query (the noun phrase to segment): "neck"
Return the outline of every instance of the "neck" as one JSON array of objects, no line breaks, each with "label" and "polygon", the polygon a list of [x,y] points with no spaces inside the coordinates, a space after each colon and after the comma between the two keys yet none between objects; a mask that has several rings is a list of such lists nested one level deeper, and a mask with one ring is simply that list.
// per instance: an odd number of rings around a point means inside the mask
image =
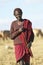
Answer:
[{"label": "neck", "polygon": [[22,22],[24,20],[22,19],[18,20],[16,21]]}]

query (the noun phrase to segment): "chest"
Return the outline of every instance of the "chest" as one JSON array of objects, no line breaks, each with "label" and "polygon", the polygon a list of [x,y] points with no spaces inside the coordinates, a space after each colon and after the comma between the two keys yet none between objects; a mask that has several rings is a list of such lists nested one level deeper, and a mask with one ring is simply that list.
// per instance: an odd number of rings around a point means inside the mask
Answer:
[{"label": "chest", "polygon": [[19,24],[17,22],[13,24],[15,25],[13,27],[15,31],[18,30],[18,29],[23,27],[23,23]]}]

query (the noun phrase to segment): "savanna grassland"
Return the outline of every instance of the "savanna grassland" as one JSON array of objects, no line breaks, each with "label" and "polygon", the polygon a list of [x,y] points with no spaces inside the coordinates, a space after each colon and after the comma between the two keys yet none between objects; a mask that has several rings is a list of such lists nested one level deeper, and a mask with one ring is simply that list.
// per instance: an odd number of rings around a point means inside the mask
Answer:
[{"label": "savanna grassland", "polygon": [[[14,51],[13,46],[14,48],[13,41],[11,39],[5,40],[0,39],[0,65],[16,65],[16,61],[14,53]],[[43,65],[43,37],[35,37],[34,42],[32,44],[32,51],[34,56],[33,59],[32,57],[30,61],[31,65]]]}]

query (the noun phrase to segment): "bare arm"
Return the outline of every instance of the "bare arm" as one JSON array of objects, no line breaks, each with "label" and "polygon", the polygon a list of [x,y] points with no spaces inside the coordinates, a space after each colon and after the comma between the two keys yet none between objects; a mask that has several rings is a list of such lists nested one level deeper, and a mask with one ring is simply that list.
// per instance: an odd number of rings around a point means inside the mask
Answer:
[{"label": "bare arm", "polygon": [[15,31],[13,27],[13,24],[11,24],[10,35],[11,39],[15,39],[22,31],[22,28],[19,29]]},{"label": "bare arm", "polygon": [[15,39],[21,32],[18,30],[16,32],[15,30],[12,34],[11,32],[11,39]]}]

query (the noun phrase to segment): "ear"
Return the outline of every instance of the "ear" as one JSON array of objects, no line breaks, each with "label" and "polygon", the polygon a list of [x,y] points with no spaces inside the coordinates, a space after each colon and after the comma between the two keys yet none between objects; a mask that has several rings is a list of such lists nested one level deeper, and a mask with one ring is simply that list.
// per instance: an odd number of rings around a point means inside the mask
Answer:
[{"label": "ear", "polygon": [[23,11],[22,14],[20,15],[23,15]]}]

